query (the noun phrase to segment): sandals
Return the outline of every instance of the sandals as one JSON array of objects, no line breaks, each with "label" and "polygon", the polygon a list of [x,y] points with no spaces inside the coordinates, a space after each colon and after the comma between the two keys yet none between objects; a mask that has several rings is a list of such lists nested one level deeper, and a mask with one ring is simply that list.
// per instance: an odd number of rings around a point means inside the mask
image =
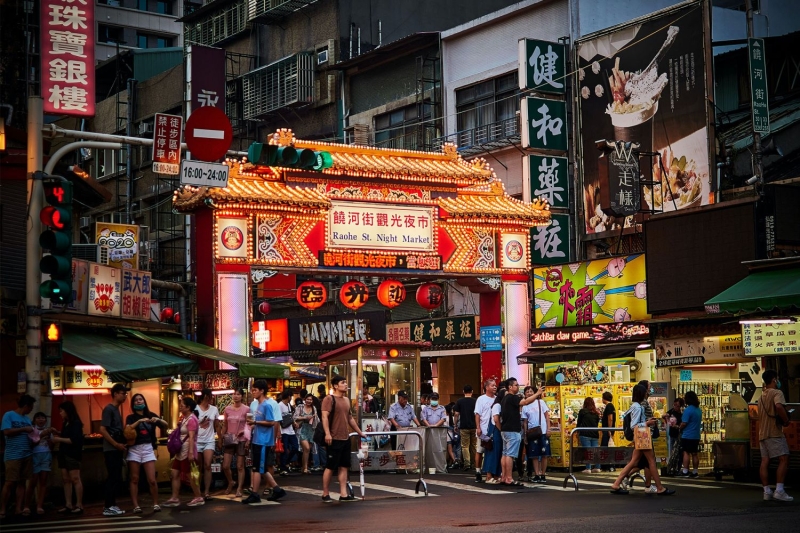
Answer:
[{"label": "sandals", "polygon": [[677,492],[674,490],[665,488],[663,491],[655,493],[658,495],[661,496],[668,496],[673,495]]},{"label": "sandals", "polygon": [[73,509],[72,508],[71,514],[82,514],[84,511],[85,510],[81,507],[77,507]]},{"label": "sandals", "polygon": [[40,516],[44,515],[45,514],[45,510],[42,508],[37,508],[36,510],[36,514]]},{"label": "sandals", "polygon": [[27,517],[31,516],[31,512],[30,508],[24,508],[21,514],[22,517]]},{"label": "sandals", "polygon": [[496,477],[485,481],[486,484],[499,484],[499,482]]},{"label": "sandals", "polygon": [[154,513],[161,512],[162,509],[161,508],[159,505],[154,505],[153,507],[153,511]]},{"label": "sandals", "polygon": [[75,511],[74,510],[72,507],[63,507],[65,508],[58,509],[57,512],[59,514],[69,514]]},{"label": "sandals", "polygon": [[210,500],[211,499],[211,495],[208,493],[206,493],[203,497],[204,501],[206,500]]},{"label": "sandals", "polygon": [[132,511],[133,514],[140,514],[143,512],[141,507],[140,506],[136,506]]},{"label": "sandals", "polygon": [[238,483],[231,481],[233,482],[230,482],[227,489],[226,490],[225,495],[229,495],[234,488],[236,488],[237,484]]},{"label": "sandals", "polygon": [[195,498],[190,501],[187,505],[191,507],[201,506],[205,504],[205,502],[204,498],[200,497],[199,498]]},{"label": "sandals", "polygon": [[628,490],[621,486],[615,489],[613,488],[609,491],[613,494],[618,495],[625,495],[630,494]]}]

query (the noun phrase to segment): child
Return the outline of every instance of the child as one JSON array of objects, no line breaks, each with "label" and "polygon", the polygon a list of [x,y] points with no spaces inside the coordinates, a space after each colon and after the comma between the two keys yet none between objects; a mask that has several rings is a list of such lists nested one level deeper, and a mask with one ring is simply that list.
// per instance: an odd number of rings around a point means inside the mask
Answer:
[{"label": "child", "polygon": [[[33,482],[37,484],[36,494],[37,510],[37,515],[44,515],[43,503],[48,486],[48,479],[51,471],[52,457],[51,451],[52,443],[50,438],[53,433],[53,429],[46,427],[47,423],[47,416],[42,412],[37,412],[33,418],[34,431],[30,435],[31,439],[34,444],[33,453]],[[38,434],[38,443],[35,439]]]}]

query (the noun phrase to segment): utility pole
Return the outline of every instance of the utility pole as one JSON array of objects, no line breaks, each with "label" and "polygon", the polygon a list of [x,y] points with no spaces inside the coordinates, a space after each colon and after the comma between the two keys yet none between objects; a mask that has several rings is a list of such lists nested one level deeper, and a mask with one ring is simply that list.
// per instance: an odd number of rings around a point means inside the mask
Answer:
[{"label": "utility pole", "polygon": [[[763,173],[761,147],[761,134],[753,130],[753,151],[755,175],[757,176],[756,189],[760,194],[763,190]],[[754,25],[752,0],[745,0],[746,12],[747,35],[748,39],[755,37],[754,32]],[[753,99],[751,94],[751,106]],[[751,85],[751,91],[753,90]]]},{"label": "utility pole", "polygon": [[[43,187],[41,181],[34,179],[34,173],[41,170],[43,165],[43,99],[39,96],[28,96],[27,142],[27,185],[28,203],[26,250],[26,296],[27,318],[26,338],[27,346],[26,367],[27,393],[40,403],[42,373],[41,362],[41,300],[39,289],[41,278],[39,267],[41,252],[38,239],[41,232],[41,223],[39,215],[43,205]],[[49,412],[38,405],[42,411]]]}]

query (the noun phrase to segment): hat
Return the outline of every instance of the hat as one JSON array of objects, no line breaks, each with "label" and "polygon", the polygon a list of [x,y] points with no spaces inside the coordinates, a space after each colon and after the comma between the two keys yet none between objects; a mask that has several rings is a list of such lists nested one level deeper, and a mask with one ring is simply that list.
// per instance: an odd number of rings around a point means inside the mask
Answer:
[{"label": "hat", "polygon": [[408,398],[408,394],[406,391],[402,390],[397,393],[398,398],[399,397],[401,397]]},{"label": "hat", "polygon": [[111,394],[112,396],[117,393],[130,391],[130,389],[126,387],[122,384],[120,383],[116,383],[111,389]]},{"label": "hat", "polygon": [[438,400],[439,398],[439,394],[436,392],[435,392],[430,395],[430,399],[434,400]]}]

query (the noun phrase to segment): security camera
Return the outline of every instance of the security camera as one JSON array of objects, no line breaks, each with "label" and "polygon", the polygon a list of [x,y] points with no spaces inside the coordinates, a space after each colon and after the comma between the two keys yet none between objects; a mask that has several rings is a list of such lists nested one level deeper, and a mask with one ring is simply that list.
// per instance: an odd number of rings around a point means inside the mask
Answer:
[{"label": "security camera", "polygon": [[752,185],[755,184],[759,180],[758,176],[755,176],[755,175],[747,179],[745,183],[748,185]]}]

